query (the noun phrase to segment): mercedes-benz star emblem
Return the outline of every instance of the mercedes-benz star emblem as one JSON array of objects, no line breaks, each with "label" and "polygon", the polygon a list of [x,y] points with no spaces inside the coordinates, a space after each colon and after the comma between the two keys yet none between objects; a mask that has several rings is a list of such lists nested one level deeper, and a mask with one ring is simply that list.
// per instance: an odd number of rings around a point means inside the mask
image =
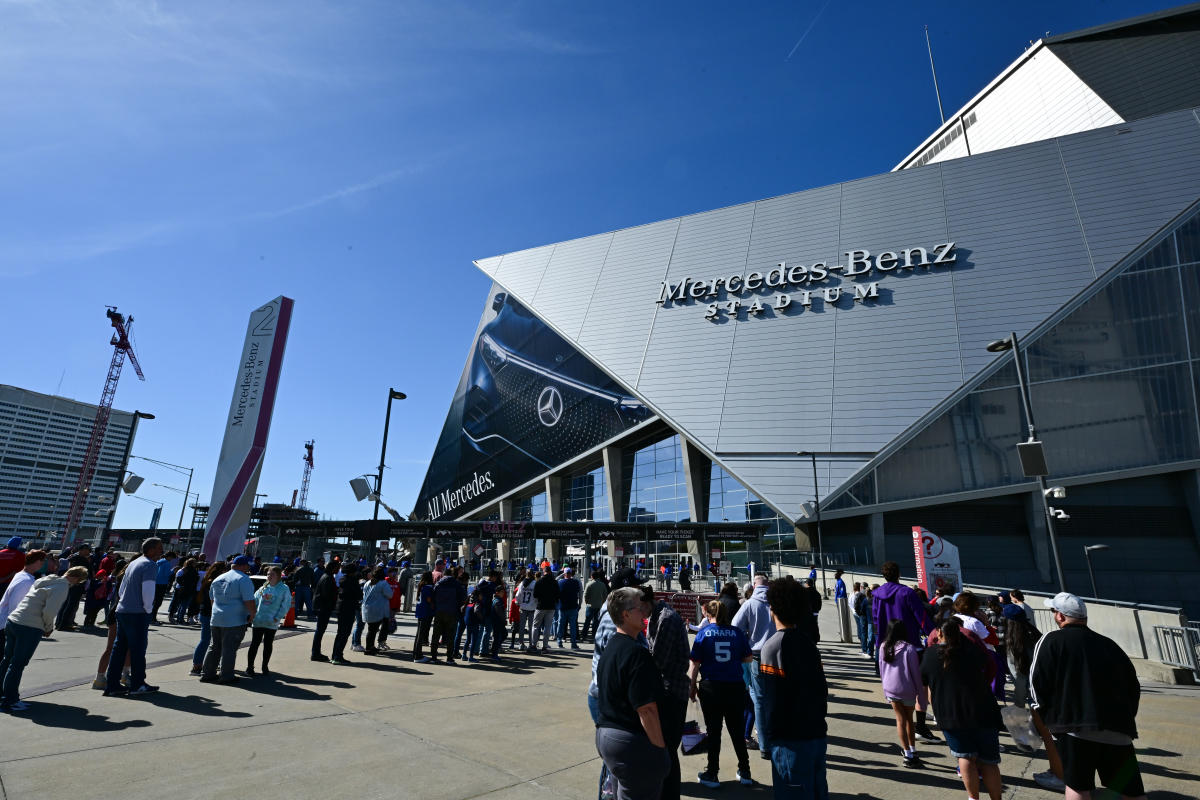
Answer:
[{"label": "mercedes-benz star emblem", "polygon": [[541,392],[537,401],[537,412],[539,420],[544,426],[552,427],[558,423],[563,413],[563,400],[560,391],[552,386],[547,386]]}]

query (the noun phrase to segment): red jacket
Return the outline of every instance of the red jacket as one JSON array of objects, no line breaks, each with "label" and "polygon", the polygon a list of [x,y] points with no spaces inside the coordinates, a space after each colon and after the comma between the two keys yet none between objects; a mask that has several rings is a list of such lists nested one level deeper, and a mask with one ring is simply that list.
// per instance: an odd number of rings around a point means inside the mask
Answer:
[{"label": "red jacket", "polygon": [[0,589],[6,587],[13,575],[25,568],[25,551],[7,548],[0,549]]},{"label": "red jacket", "polygon": [[389,606],[390,610],[395,611],[401,608],[403,600],[403,596],[399,588],[399,583],[397,578],[390,576],[386,578],[387,583],[392,587],[392,594],[389,600]]}]

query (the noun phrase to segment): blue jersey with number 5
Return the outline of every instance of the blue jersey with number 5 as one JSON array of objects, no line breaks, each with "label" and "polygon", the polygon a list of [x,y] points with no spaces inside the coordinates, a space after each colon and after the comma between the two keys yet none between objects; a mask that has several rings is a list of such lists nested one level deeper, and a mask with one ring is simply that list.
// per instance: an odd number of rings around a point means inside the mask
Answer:
[{"label": "blue jersey with number 5", "polygon": [[749,642],[745,634],[738,628],[713,624],[706,627],[697,634],[689,658],[695,662],[699,662],[701,677],[705,680],[742,683],[743,679],[742,661],[751,654]]}]

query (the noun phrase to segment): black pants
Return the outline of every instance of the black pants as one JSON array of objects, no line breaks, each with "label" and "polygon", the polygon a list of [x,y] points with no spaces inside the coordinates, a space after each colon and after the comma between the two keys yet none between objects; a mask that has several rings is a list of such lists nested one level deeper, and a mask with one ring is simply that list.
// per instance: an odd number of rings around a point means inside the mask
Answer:
[{"label": "black pants", "polygon": [[423,649],[428,643],[429,633],[432,621],[432,617],[426,617],[418,620],[418,629],[414,640],[413,657],[414,661],[423,658]]},{"label": "black pants", "polygon": [[320,655],[322,638],[330,621],[331,611],[325,610],[321,610],[317,612],[316,626],[312,643],[312,655]]},{"label": "black pants", "polygon": [[661,800],[679,800],[681,789],[681,772],[679,754],[687,708],[687,700],[664,694],[658,702],[660,724],[670,762],[669,768],[662,786]]},{"label": "black pants", "polygon": [[348,615],[341,616],[337,620],[337,628],[333,647],[332,658],[338,660],[342,660],[344,656],[344,649],[346,644],[349,639],[356,620],[356,615],[352,612]]},{"label": "black pants", "polygon": [[749,776],[749,759],[744,739],[744,725],[743,716],[747,691],[745,684],[741,682],[721,682],[702,680],[699,685],[698,695],[707,733],[708,755],[707,772],[714,776],[718,774],[721,743],[721,725],[723,721],[731,738],[738,761],[738,770]]},{"label": "black pants", "polygon": [[252,627],[252,638],[248,652],[248,665],[252,670],[261,643],[263,651],[262,668],[267,670],[273,650],[273,641],[277,630],[263,627]]},{"label": "black pants", "polygon": [[152,617],[156,617],[157,614],[169,587],[168,584],[156,584],[154,598]]},{"label": "black pants", "polygon": [[382,632],[380,627],[386,623],[386,619],[367,623],[367,637],[365,651],[376,651],[376,642],[377,636],[380,643],[386,642],[386,628]]},{"label": "black pants", "polygon": [[67,598],[59,612],[56,622],[56,628],[61,630],[74,627],[78,608],[86,588],[84,582],[69,587]]}]

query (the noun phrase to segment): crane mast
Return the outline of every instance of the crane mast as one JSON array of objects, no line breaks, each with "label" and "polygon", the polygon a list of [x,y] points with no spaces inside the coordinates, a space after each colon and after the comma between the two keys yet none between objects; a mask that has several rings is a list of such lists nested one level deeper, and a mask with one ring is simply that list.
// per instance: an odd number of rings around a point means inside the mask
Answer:
[{"label": "crane mast", "polygon": [[115,306],[108,306],[106,314],[114,330],[110,343],[114,349],[108,373],[94,421],[90,438],[79,473],[77,484],[64,529],[63,546],[67,546],[74,541],[76,530],[80,523],[97,466],[100,451],[107,428],[117,387],[125,360],[128,358],[140,380],[145,380],[144,374],[133,350],[129,335],[134,320],[132,314],[127,319],[117,311]]},{"label": "crane mast", "polygon": [[307,498],[309,489],[311,473],[314,466],[313,452],[315,440],[310,440],[305,443],[304,469],[297,507],[301,509],[307,509]]}]

